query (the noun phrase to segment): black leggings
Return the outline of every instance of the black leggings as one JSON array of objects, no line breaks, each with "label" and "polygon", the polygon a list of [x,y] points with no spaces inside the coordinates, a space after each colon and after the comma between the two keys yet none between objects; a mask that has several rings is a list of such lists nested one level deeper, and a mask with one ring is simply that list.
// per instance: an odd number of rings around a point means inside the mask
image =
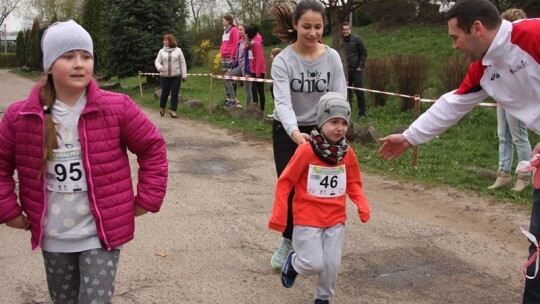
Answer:
[{"label": "black leggings", "polygon": [[[273,148],[275,165],[278,178],[279,177],[294,154],[298,146],[290,137],[286,132],[281,122],[274,120],[273,125]],[[287,225],[285,230],[282,235],[285,238],[292,239],[293,229],[293,208],[292,204],[295,191],[293,188],[288,199],[288,210]],[[315,126],[299,126],[300,132],[309,134]]]},{"label": "black leggings", "polygon": [[[259,103],[260,107],[260,108],[263,112],[265,108],[265,97],[264,86],[264,82],[253,82],[252,84],[251,91],[252,89],[253,102],[258,103]],[[260,78],[264,79],[265,75],[266,74],[260,74]],[[253,75],[252,73],[252,77],[257,78],[254,73]]]},{"label": "black leggings", "polygon": [[177,111],[177,108],[181,82],[180,76],[176,76],[174,77],[161,77],[160,80],[162,92],[160,98],[160,108],[164,108],[165,110],[169,94],[171,98],[171,105],[170,107],[171,111]]}]

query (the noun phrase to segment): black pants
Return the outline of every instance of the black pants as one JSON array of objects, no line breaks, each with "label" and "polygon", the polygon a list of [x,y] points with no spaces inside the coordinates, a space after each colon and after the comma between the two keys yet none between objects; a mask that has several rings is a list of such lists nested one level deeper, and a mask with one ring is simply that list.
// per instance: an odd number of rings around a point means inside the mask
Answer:
[{"label": "black pants", "polygon": [[181,81],[180,80],[180,76],[175,77],[161,77],[160,81],[161,85],[161,91],[162,89],[160,100],[160,108],[165,109],[167,102],[169,94],[171,95],[171,111],[177,111],[178,99],[180,88]]},{"label": "black pants", "polygon": [[[261,110],[264,111],[265,107],[265,97],[264,86],[264,82],[253,82],[251,87],[253,98],[253,102],[258,103],[259,103]],[[266,74],[261,74],[259,78],[264,78]],[[251,74],[251,77],[255,77],[256,78],[255,74]]]},{"label": "black pants", "polygon": [[[523,299],[523,304],[536,304],[540,303],[540,273],[533,279],[526,279],[525,284]],[[540,240],[540,189],[534,189],[533,196],[533,205],[531,213],[529,232],[536,237],[537,240]],[[534,276],[535,262],[527,270],[527,276]],[[537,251],[536,246],[532,243],[530,243],[529,252],[529,257]]]},{"label": "black pants", "polygon": [[[284,170],[289,161],[294,154],[298,146],[290,137],[286,132],[281,122],[274,120],[273,125],[273,148],[275,165],[278,178]],[[294,188],[290,194],[288,200],[288,209],[287,226],[282,235],[285,238],[292,239],[293,229],[293,206]],[[309,134],[315,126],[301,126],[299,128],[300,132]]]},{"label": "black pants", "polygon": [[[363,71],[353,70],[348,72],[348,82],[349,86],[357,87],[362,89],[364,87],[363,82]],[[366,103],[365,99],[364,92],[360,90],[354,90],[357,100],[358,104],[358,116],[365,116],[366,107]],[[352,92],[353,90],[349,89],[348,96],[349,94],[350,101],[352,101]]]}]

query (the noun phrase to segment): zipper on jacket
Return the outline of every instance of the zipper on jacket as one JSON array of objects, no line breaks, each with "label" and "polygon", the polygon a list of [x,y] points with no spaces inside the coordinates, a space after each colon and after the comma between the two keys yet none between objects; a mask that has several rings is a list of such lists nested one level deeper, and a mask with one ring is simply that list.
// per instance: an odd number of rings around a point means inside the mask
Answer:
[{"label": "zipper on jacket", "polygon": [[91,203],[94,207],[95,213],[98,218],[96,224],[99,225],[98,229],[101,233],[103,239],[100,238],[98,232],[98,237],[103,248],[110,252],[111,249],[103,225],[102,217],[97,206],[95,195],[95,190],[91,176],[91,167],[87,160],[89,159],[88,152],[88,146],[86,129],[85,122],[82,114],[79,119],[79,123],[82,123],[82,130],[84,138],[83,161],[85,165],[87,183],[89,184],[87,188],[92,190],[89,193],[91,197],[90,198]]}]

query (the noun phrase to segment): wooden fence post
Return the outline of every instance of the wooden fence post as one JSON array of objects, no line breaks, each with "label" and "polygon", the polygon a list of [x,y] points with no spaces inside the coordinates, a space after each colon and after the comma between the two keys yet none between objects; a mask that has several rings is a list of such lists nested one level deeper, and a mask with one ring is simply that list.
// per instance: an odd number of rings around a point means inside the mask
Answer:
[{"label": "wooden fence post", "polygon": [[212,115],[213,109],[213,81],[214,77],[213,76],[215,75],[211,74],[210,77],[211,78],[210,81],[211,81],[210,86],[210,115]]},{"label": "wooden fence post", "polygon": [[[419,94],[416,94],[414,98],[414,119],[416,120],[420,115],[420,109],[421,99]],[[414,146],[413,149],[412,164],[414,168],[416,168],[418,164],[418,146]]]},{"label": "wooden fence post", "polygon": [[141,78],[141,73],[139,70],[139,82],[140,94],[141,98],[140,101],[142,104],[143,100],[143,92]]}]

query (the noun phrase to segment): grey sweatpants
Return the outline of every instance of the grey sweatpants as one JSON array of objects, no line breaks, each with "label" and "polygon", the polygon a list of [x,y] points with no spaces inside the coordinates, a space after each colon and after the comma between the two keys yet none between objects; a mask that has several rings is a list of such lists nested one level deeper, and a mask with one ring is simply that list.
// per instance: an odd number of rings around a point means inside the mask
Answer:
[{"label": "grey sweatpants", "polygon": [[120,250],[105,251],[100,249],[93,249],[87,251],[71,253],[55,253],[42,251],[49,292],[53,303],[72,304],[101,304],[110,303],[114,292],[114,282],[118,264]]},{"label": "grey sweatpants", "polygon": [[333,296],[341,261],[341,257],[345,228],[343,224],[339,224],[328,228],[321,228],[295,225],[293,231],[292,245],[295,252],[292,258],[292,266],[300,275],[314,275],[318,274],[318,278],[315,297],[324,300],[328,300]]},{"label": "grey sweatpants", "polygon": [[[244,86],[246,97],[246,108],[249,106],[252,101],[252,90],[251,92],[252,83],[249,81],[244,81]],[[236,98],[236,94],[233,85],[234,81],[232,80],[225,80],[225,85],[227,89],[228,94],[229,94],[231,99]],[[240,68],[236,67],[237,68],[232,69],[229,74],[226,75],[230,76],[246,76],[242,70]]]}]

